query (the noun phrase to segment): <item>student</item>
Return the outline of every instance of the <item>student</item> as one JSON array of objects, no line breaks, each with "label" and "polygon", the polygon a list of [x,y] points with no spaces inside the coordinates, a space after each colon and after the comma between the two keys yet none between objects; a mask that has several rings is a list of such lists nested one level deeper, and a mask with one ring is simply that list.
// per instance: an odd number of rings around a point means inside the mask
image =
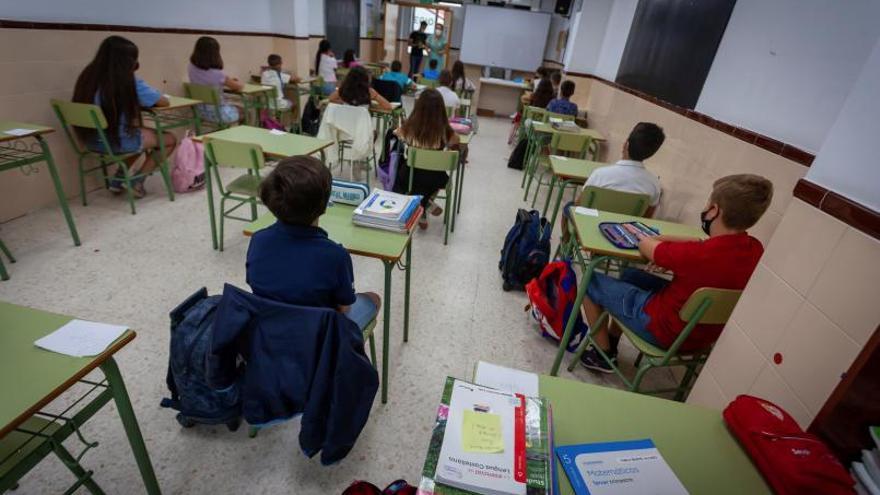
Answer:
[{"label": "student", "polygon": [[459,94],[464,91],[472,92],[476,89],[473,82],[466,78],[464,65],[460,60],[456,60],[453,64],[451,73],[453,82],[451,88]]},{"label": "student", "polygon": [[[443,97],[437,90],[428,88],[424,90],[417,100],[412,113],[395,132],[408,146],[433,150],[458,149],[459,139],[449,124]],[[422,195],[422,206],[435,217],[443,213],[443,209],[432,202],[440,189],[446,187],[449,177],[445,171],[431,171],[413,168],[413,184],[411,192],[409,188],[409,180],[410,168],[408,164],[398,168],[394,191],[400,193],[408,193]],[[425,230],[428,226],[427,216],[423,215],[419,222],[419,227]]]},{"label": "student", "polygon": [[418,74],[421,67],[421,63],[423,58],[427,40],[427,33],[425,32],[428,25],[427,21],[421,21],[419,29],[412,32],[409,37],[410,58],[409,77],[413,77],[414,74]]},{"label": "student", "polygon": [[[619,191],[641,194],[647,194],[650,198],[650,206],[644,215],[651,218],[661,197],[661,185],[658,177],[645,168],[643,161],[654,155],[659,149],[665,140],[665,135],[662,128],[653,123],[639,122],[632,130],[622,147],[621,154],[621,160],[612,165],[601,167],[592,172],[583,187],[592,186]],[[569,234],[567,220],[571,219],[570,209],[573,203],[567,203],[563,209],[562,234],[562,242],[567,242]]]},{"label": "student", "polygon": [[390,66],[390,71],[387,71],[381,75],[379,79],[385,81],[390,81],[395,82],[400,85],[401,89],[405,92],[414,84],[411,78],[401,72],[402,68],[402,63],[398,60],[394,60]]},{"label": "student", "polygon": [[244,84],[236,78],[229,77],[223,71],[224,64],[220,52],[220,45],[215,38],[205,36],[198,38],[190,58],[190,63],[188,67],[188,76],[191,83],[215,87],[218,91],[221,99],[219,117],[214,106],[205,104],[198,107],[202,118],[210,122],[234,123],[243,121],[244,115],[237,106],[225,102],[223,91],[224,87],[237,92],[244,88]]},{"label": "student", "polygon": [[338,90],[334,91],[329,97],[329,102],[354,106],[370,106],[371,102],[375,102],[377,108],[385,110],[392,110],[392,105],[370,86],[370,74],[362,67],[355,67],[349,71]]},{"label": "student", "polygon": [[329,95],[335,91],[337,82],[336,75],[336,70],[338,66],[338,62],[331,48],[331,43],[327,40],[321,40],[315,59],[315,69],[317,76],[321,77],[324,82],[323,91],[324,95]]},{"label": "student", "polygon": [[553,87],[554,95],[557,96],[560,94],[560,88],[562,80],[562,76],[560,71],[555,71],[550,75],[550,79]]},{"label": "student", "polygon": [[560,87],[560,96],[552,100],[547,106],[547,110],[554,113],[577,116],[578,112],[577,104],[570,101],[570,97],[573,95],[575,88],[575,83],[570,80],[565,80]]},{"label": "student", "polygon": [[[750,174],[739,174],[721,178],[715,182],[707,203],[700,216],[703,231],[710,237],[705,240],[677,239],[661,235],[656,237],[639,236],[639,252],[653,264],[675,273],[671,281],[631,268],[625,269],[619,280],[597,272],[591,277],[583,303],[583,310],[589,324],[596,321],[604,309],[649,343],[664,349],[671,345],[685,326],[678,313],[687,300],[697,289],[705,287],[740,290],[745,287],[763,252],[762,243],[745,232],[759,220],[770,204],[773,193],[773,184],[763,177]],[[685,351],[704,349],[717,340],[724,325],[697,325],[680,349]],[[609,356],[616,360],[620,331],[615,324],[610,331],[604,325],[595,335],[596,344]],[[595,348],[591,348],[581,356],[581,364],[588,369],[609,373],[613,371]]]},{"label": "student", "polygon": [[363,330],[375,317],[382,301],[376,293],[355,293],[352,260],[345,248],[329,239],[327,233],[319,227],[319,218],[326,210],[329,201],[332,178],[329,169],[316,158],[308,156],[296,156],[282,159],[259,185],[260,200],[278,220],[271,226],[254,233],[248,248],[246,266],[246,280],[255,295],[293,305],[332,308],[344,313]]},{"label": "student", "polygon": [[[72,100],[79,103],[95,104],[101,107],[107,122],[106,135],[113,153],[146,152],[146,159],[138,173],[150,174],[158,166],[151,151],[158,149],[159,137],[155,130],[141,126],[141,108],[169,106],[169,100],[134,74],[138,68],[138,47],[128,39],[118,36],[110,36],[103,40],[94,58],[83,70],[77,79]],[[87,148],[99,152],[106,152],[96,133],[91,129],[76,128]],[[109,183],[109,190],[114,193],[121,193],[125,183],[120,179],[124,176],[121,166]],[[132,194],[140,199],[145,196],[144,179],[140,178],[132,182]],[[166,155],[172,152],[176,144],[176,138],[170,133],[162,133]],[[129,166],[134,164],[138,156],[126,160]]]},{"label": "student", "polygon": [[536,90],[528,96],[527,105],[540,108],[545,109],[554,97],[553,87],[551,81],[547,79],[540,80]]},{"label": "student", "polygon": [[452,76],[450,71],[444,69],[439,75],[437,91],[442,95],[445,106],[454,110],[457,110],[460,106],[460,100],[457,94],[452,89]]},{"label": "student", "polygon": [[284,87],[291,82],[295,84],[299,83],[299,79],[288,73],[282,71],[282,56],[275,54],[270,54],[267,59],[268,69],[264,70],[261,75],[261,84],[275,87],[277,99],[277,108],[280,110],[287,110],[291,108],[292,104],[284,95]]},{"label": "student", "polygon": [[424,71],[422,75],[425,79],[430,80],[437,80],[439,77],[439,71],[437,70],[438,62],[435,58],[429,61],[429,68]]},{"label": "student", "polygon": [[532,82],[533,89],[537,89],[538,85],[541,80],[548,79],[549,81],[550,75],[549,69],[543,67],[539,67],[536,71],[534,76]]},{"label": "student", "polygon": [[351,69],[350,68],[362,66],[362,64],[356,59],[354,49],[348,49],[344,54],[343,58],[342,67]]}]

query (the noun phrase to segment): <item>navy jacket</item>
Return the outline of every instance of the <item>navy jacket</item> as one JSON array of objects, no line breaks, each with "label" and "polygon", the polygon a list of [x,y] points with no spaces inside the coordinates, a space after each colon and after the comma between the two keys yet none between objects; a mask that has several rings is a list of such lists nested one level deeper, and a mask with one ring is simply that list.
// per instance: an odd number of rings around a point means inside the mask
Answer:
[{"label": "navy jacket", "polygon": [[[302,412],[300,445],[306,456],[313,457],[320,449],[322,464],[331,464],[344,458],[353,446],[368,418],[379,384],[378,375],[364,352],[363,337],[356,324],[333,309],[294,306],[262,298],[226,284],[214,323],[211,350],[207,358],[208,380],[214,388],[225,388],[240,378],[244,418],[251,424],[261,424],[290,418]],[[236,366],[238,356],[244,360],[243,367]]]}]

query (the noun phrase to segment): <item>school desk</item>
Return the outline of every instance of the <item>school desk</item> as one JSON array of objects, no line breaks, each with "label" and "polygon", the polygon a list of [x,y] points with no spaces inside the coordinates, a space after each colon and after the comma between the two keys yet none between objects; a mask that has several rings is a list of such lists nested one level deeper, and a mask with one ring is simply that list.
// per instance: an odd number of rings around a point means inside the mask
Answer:
[{"label": "school desk", "polygon": [[[313,137],[280,132],[276,132],[261,128],[243,125],[229,128],[193,138],[197,141],[201,141],[206,137],[238,142],[250,143],[260,145],[265,155],[274,158],[284,158],[292,156],[320,154],[321,160],[325,163],[325,149],[332,145],[332,141],[319,139]],[[209,218],[212,230],[212,241],[214,249],[218,249],[218,240],[216,228],[213,194],[212,175],[208,168],[212,165],[206,156],[205,162],[206,168],[205,176],[209,211]]]},{"label": "school desk", "polygon": [[595,169],[609,165],[609,164],[594,161],[551,155],[549,159],[552,176],[548,194],[545,203],[542,216],[546,216],[554,187],[558,186],[558,190],[557,197],[551,219],[550,226],[554,226],[564,193],[565,188],[571,185],[583,185]]},{"label": "school desk", "polygon": [[[57,198],[75,245],[79,246],[81,244],[71,212],[49,147],[43,135],[55,132],[52,128],[40,125],[9,121],[0,121],[0,172],[18,168],[25,175],[30,175],[39,172],[34,164],[41,162],[46,162],[54,187]],[[23,136],[18,136],[6,133],[15,129],[26,129],[33,132]]]},{"label": "school desk", "polygon": [[369,111],[379,122],[379,126],[377,128],[379,139],[384,140],[384,137],[388,129],[392,126],[396,126],[401,120],[404,115],[404,109],[401,102],[391,102],[392,107],[390,110],[379,108],[374,100],[372,101]]},{"label": "school desk", "polygon": [[455,193],[455,211],[456,215],[453,216],[451,228],[454,233],[455,218],[460,211],[463,187],[466,165],[465,159],[470,142],[475,133],[473,131],[467,134],[459,134],[460,148],[458,170],[457,190]]},{"label": "school desk", "polygon": [[530,188],[538,167],[538,157],[541,153],[542,148],[551,142],[553,135],[561,133],[582,135],[590,138],[586,151],[592,160],[596,160],[598,152],[598,142],[606,139],[598,131],[580,127],[576,130],[569,130],[555,129],[551,123],[532,122],[527,131],[527,150],[524,156],[523,177],[523,184],[525,191],[523,198],[524,202],[528,196]]},{"label": "school desk", "polygon": [[258,84],[245,83],[241,90],[236,90],[224,89],[225,92],[239,96],[242,104],[245,117],[245,123],[249,125],[259,125],[259,110],[269,108],[268,98],[271,97],[272,86],[266,86]]},{"label": "school desk", "polygon": [[[113,356],[136,337],[135,332],[128,330],[98,356],[78,358],[59,354],[35,347],[34,341],[56,330],[74,318],[0,301],[0,382],[0,442],[21,442],[20,450],[12,448],[10,456],[0,458],[0,493],[11,487],[52,450],[51,442],[61,442],[72,434],[82,435],[83,444],[90,435],[81,429],[84,423],[110,401],[114,402],[148,494],[160,494],[160,489],[121,374]],[[59,407],[51,408],[52,414],[40,411],[68,390],[76,391],[79,398],[76,402],[64,401],[65,409],[58,414]],[[39,417],[41,424],[50,423],[38,436],[48,436],[50,441],[43,441],[24,431],[33,421]],[[104,375],[104,379],[84,377],[99,367]],[[33,451],[31,442],[43,442]]]},{"label": "school desk", "polygon": [[[663,235],[701,239],[706,237],[699,227],[671,222],[593,210],[597,212],[596,216],[580,213],[573,207],[574,232],[580,249],[576,249],[574,253],[583,271],[579,281],[577,295],[572,307],[580,308],[591,277],[596,267],[611,259],[644,263],[648,261],[640,253],[638,249],[624,249],[614,246],[599,230],[599,224],[603,222],[620,222],[637,221],[654,228]],[[581,311],[572,311],[565,328],[550,374],[556,376],[566,350],[564,343],[569,341],[575,323]],[[583,255],[584,251],[590,253],[590,261],[586,262]]]},{"label": "school desk", "polygon": [[501,116],[506,117],[516,112],[519,106],[521,97],[524,91],[531,90],[531,85],[503,79],[482,77],[479,80],[479,97],[477,102],[478,110],[490,110],[495,114]]},{"label": "school desk", "polygon": [[[392,288],[392,271],[395,265],[399,265],[405,250],[406,260],[403,268],[405,274],[404,311],[404,324],[403,341],[408,342],[408,333],[410,298],[410,286],[412,249],[411,244],[412,232],[404,234],[355,225],[352,221],[354,206],[334,204],[319,218],[319,226],[327,232],[330,239],[341,244],[351,254],[378,259],[384,264],[384,292],[382,296],[383,312],[382,369],[382,403],[387,403],[388,385],[390,315]],[[273,224],[276,220],[272,213],[267,213],[245,227],[244,236],[250,236],[256,232]]]}]

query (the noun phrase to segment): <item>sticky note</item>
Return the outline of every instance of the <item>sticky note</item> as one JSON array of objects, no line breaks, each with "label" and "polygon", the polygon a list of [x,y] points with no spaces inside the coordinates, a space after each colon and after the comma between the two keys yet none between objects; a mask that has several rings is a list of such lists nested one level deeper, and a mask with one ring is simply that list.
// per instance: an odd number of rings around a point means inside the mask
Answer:
[{"label": "sticky note", "polygon": [[484,453],[504,453],[504,441],[502,431],[501,415],[485,412],[476,412],[465,408],[463,412],[462,437],[462,448],[463,452]]}]

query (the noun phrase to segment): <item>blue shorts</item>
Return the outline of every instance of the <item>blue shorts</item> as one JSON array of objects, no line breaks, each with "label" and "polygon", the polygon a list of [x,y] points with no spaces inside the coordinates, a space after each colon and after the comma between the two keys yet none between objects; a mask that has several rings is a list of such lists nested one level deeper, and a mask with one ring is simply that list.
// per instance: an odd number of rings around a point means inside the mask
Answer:
[{"label": "blue shorts", "polygon": [[351,320],[356,323],[359,328],[363,331],[376,317],[379,309],[370,298],[363,294],[356,294],[356,300],[349,308],[345,315]]},{"label": "blue shorts", "polygon": [[214,105],[198,105],[199,112],[202,119],[209,122],[235,123],[239,121],[240,117],[238,109],[236,106],[229,104],[220,104],[220,115],[219,120]]},{"label": "blue shorts", "polygon": [[655,346],[663,348],[656,338],[647,328],[651,318],[645,311],[645,307],[652,296],[668,284],[667,280],[661,278],[637,269],[628,268],[623,270],[619,279],[600,273],[593,273],[587,288],[587,294],[592,301],[605,309],[625,326],[644,340]]},{"label": "blue shorts", "polygon": [[335,82],[325,82],[323,87],[322,90],[324,95],[327,96],[331,95],[336,89],[336,84],[338,84],[334,81]]}]

